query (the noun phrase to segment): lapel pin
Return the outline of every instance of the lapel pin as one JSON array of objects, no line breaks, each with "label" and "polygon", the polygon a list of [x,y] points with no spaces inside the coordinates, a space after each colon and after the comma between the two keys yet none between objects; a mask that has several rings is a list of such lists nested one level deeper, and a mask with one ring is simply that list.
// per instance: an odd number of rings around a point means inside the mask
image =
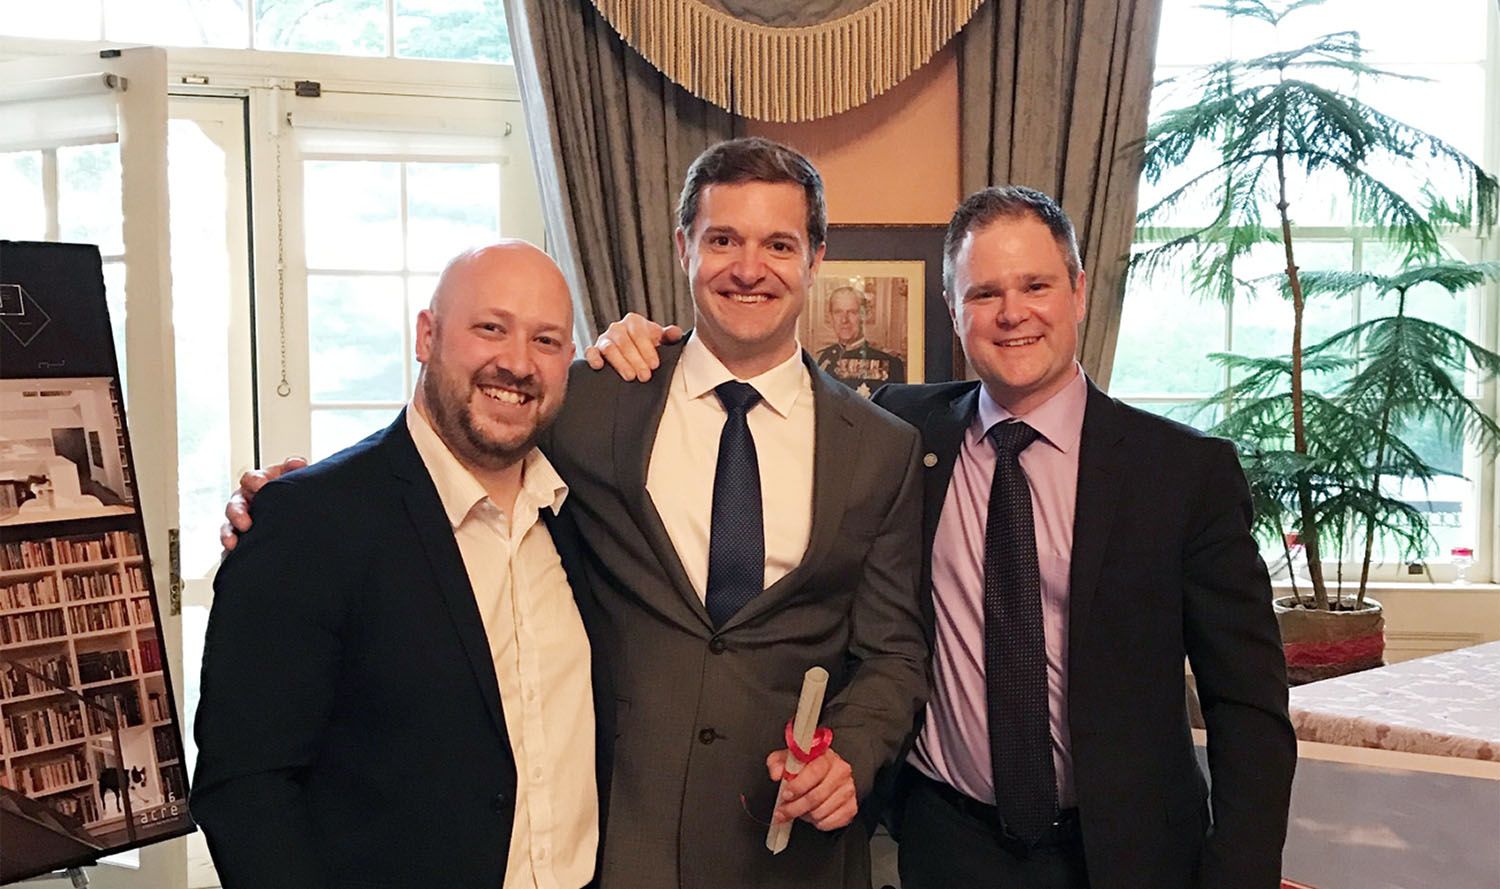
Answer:
[{"label": "lapel pin", "polygon": [[929,468],[937,466],[938,459],[935,453],[928,452],[923,456],[923,465]]}]

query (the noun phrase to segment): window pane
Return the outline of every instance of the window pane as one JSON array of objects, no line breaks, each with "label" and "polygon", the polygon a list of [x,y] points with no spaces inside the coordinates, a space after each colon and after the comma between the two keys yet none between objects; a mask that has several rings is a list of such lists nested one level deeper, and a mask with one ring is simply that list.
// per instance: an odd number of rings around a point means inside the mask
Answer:
[{"label": "window pane", "polygon": [[386,55],[386,18],[383,0],[256,0],[255,48],[363,55]]},{"label": "window pane", "polygon": [[173,314],[175,341],[178,454],[178,491],[184,577],[208,576],[220,554],[215,532],[223,518],[219,502],[232,471],[230,464],[230,361],[229,338],[231,285],[226,231],[225,154],[192,120],[169,120],[168,163],[172,242]]},{"label": "window pane", "polygon": [[1424,0],[1417,15],[1407,0],[1382,0],[1376,3],[1365,0],[1338,0],[1328,5],[1340,14],[1344,27],[1358,30],[1370,61],[1378,66],[1386,60],[1460,62],[1482,60],[1485,54],[1486,7],[1490,0]]},{"label": "window pane", "polygon": [[1223,369],[1203,356],[1224,349],[1224,311],[1222,304],[1188,293],[1189,277],[1185,262],[1166,267],[1148,281],[1138,276],[1131,280],[1124,299],[1116,357],[1110,387],[1113,394],[1208,394],[1222,387]]},{"label": "window pane", "polygon": [[[1483,107],[1485,91],[1485,68],[1482,61],[1462,64],[1391,65],[1390,70],[1425,80],[1383,79],[1377,87],[1363,90],[1360,97],[1387,115],[1451,143],[1477,161],[1483,158],[1485,118],[1475,110]],[[1398,164],[1419,187],[1429,173],[1446,172],[1448,164],[1440,165],[1424,155],[1413,161],[1390,161],[1380,165],[1378,175],[1385,175],[1392,164]]]},{"label": "window pane", "polygon": [[125,272],[123,261],[108,261],[103,263],[102,272],[105,288],[106,303],[108,309],[120,377],[122,398],[128,409],[129,395],[127,356],[125,349],[126,307],[124,284]]},{"label": "window pane", "polygon": [[402,57],[512,63],[512,57],[506,21],[500,0],[395,0],[396,55]]},{"label": "window pane", "polygon": [[308,281],[309,334],[311,395],[314,401],[404,401],[406,394],[403,326],[406,322],[402,279],[397,276],[371,276],[349,277],[310,275]]},{"label": "window pane", "polygon": [[45,236],[46,216],[45,200],[41,178],[41,151],[0,153],[0,194],[4,195],[4,211],[0,213],[0,238],[16,240],[40,240]]},{"label": "window pane", "polygon": [[1216,404],[1202,405],[1195,403],[1146,401],[1126,399],[1133,406],[1169,418],[1205,431],[1214,426],[1222,416],[1222,408]]},{"label": "window pane", "polygon": [[105,144],[58,148],[58,211],[61,241],[97,245],[104,255],[118,255],[123,253],[121,175],[118,144]]},{"label": "window pane", "polygon": [[497,164],[412,163],[407,165],[408,233],[408,264],[411,269],[439,270],[454,256],[465,248],[485,246],[499,238],[499,168]]},{"label": "window pane", "polygon": [[400,164],[387,162],[309,161],[304,163],[305,224],[307,264],[311,268],[363,270],[399,270],[403,264],[400,187]]},{"label": "window pane", "polygon": [[247,23],[243,0],[110,0],[105,5],[105,36],[109,40],[179,46],[206,46],[244,48],[249,44]]},{"label": "window pane", "polygon": [[[1281,283],[1286,265],[1284,249],[1280,244],[1265,244],[1253,249],[1235,272],[1245,279],[1255,283],[1253,289],[1247,289],[1245,298],[1236,300],[1234,312],[1233,351],[1239,354],[1266,356],[1290,354],[1293,316],[1290,298],[1282,295]],[[1303,345],[1310,346],[1349,326],[1353,320],[1350,297],[1315,297],[1307,300],[1304,315]],[[1349,269],[1352,263],[1352,241],[1293,240],[1296,263],[1302,269]],[[1264,280],[1270,275],[1278,275],[1274,280]]]},{"label": "window pane", "polygon": [[4,11],[0,18],[0,33],[13,36],[43,38],[97,40],[101,38],[101,0],[51,0],[43,3],[21,2],[17,0],[6,0],[0,7]]},{"label": "window pane", "polygon": [[311,461],[319,460],[358,442],[370,434],[384,428],[392,422],[400,409],[400,404],[388,408],[349,410],[314,409],[311,414]]}]

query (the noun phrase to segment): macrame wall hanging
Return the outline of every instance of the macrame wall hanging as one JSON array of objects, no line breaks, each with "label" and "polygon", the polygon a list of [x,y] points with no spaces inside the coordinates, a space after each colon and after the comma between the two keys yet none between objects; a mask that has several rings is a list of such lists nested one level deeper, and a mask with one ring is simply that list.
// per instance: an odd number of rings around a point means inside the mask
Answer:
[{"label": "macrame wall hanging", "polygon": [[741,116],[772,122],[806,121],[844,112],[884,93],[928,61],[970,19],[984,0],[810,0],[794,4],[773,0],[591,0],[601,14],[645,59],[690,93]]}]

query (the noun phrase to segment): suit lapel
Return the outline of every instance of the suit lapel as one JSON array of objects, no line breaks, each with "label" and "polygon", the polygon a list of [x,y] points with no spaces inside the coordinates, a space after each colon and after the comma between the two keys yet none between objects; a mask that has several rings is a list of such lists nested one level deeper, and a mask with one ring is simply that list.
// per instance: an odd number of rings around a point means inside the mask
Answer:
[{"label": "suit lapel", "polygon": [[615,408],[614,445],[616,485],[636,526],[640,530],[680,596],[697,617],[711,629],[712,623],[702,602],[693,588],[664,524],[646,489],[650,457],[684,341],[659,349],[660,365],[648,383],[629,383],[621,386]]},{"label": "suit lapel", "polygon": [[1126,448],[1121,443],[1123,436],[1119,407],[1090,381],[1081,436],[1069,589],[1070,660],[1079,664],[1076,654],[1100,580],[1102,563],[1119,500]]},{"label": "suit lapel", "polygon": [[[930,553],[942,509],[966,429],[972,423],[977,411],[979,386],[976,384],[951,399],[934,405],[925,419],[918,425],[923,434],[924,457],[924,499],[923,524],[925,551]],[[930,466],[926,465],[928,459],[936,461]]]},{"label": "suit lapel", "polygon": [[725,628],[732,627],[769,609],[803,584],[805,578],[830,550],[842,524],[847,498],[847,473],[840,468],[857,451],[859,444],[854,423],[849,414],[849,399],[859,397],[817,367],[809,354],[803,350],[803,361],[811,376],[815,410],[813,490],[811,531],[807,548],[801,561],[792,571],[753,599],[725,624]]},{"label": "suit lapel", "polygon": [[489,644],[464,564],[448,518],[432,480],[409,434],[404,409],[393,425],[387,429],[382,445],[395,475],[405,486],[403,498],[414,533],[426,555],[445,605],[495,727],[503,738],[507,735],[500,707],[500,694]]}]

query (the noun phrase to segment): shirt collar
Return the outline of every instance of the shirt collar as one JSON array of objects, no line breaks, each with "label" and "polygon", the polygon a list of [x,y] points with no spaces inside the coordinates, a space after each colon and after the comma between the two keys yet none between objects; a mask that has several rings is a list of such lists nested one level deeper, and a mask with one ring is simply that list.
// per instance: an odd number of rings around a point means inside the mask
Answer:
[{"label": "shirt collar", "polygon": [[[741,380],[755,388],[763,400],[771,409],[784,418],[789,416],[798,399],[804,391],[810,391],[811,379],[802,360],[802,352],[799,346],[787,360],[752,378]],[[710,394],[721,383],[737,379],[696,335],[690,335],[679,359],[680,378],[686,394],[692,400]]]},{"label": "shirt collar", "polygon": [[977,416],[976,435],[982,435],[996,424],[1012,419],[1020,419],[1033,428],[1050,444],[1062,453],[1070,453],[1076,450],[1081,440],[1081,432],[1087,399],[1087,386],[1085,374],[1075,360],[1075,376],[1065,387],[1024,416],[1018,417],[995,401],[986,388],[981,384]]},{"label": "shirt collar", "polygon": [[[433,481],[447,517],[454,528],[460,526],[476,504],[489,498],[487,492],[472,472],[461,464],[422,413],[409,403],[406,410],[407,426],[417,450]],[[561,508],[568,492],[567,486],[545,456],[533,447],[522,460],[522,486],[517,500],[524,498],[535,504],[537,508],[548,507],[555,513]]]}]

